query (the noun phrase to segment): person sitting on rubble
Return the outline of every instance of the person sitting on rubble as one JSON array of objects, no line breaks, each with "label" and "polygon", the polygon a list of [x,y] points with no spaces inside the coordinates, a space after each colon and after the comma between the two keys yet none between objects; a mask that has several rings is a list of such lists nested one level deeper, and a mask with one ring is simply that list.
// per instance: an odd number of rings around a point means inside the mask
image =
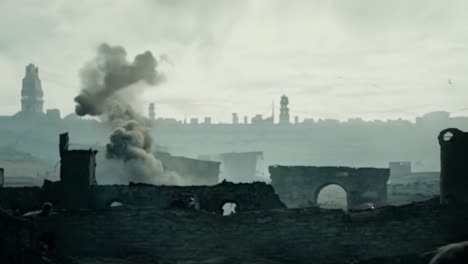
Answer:
[{"label": "person sitting on rubble", "polygon": [[42,217],[49,216],[51,214],[52,208],[53,207],[51,203],[49,202],[45,202],[43,205],[41,210],[39,214],[38,215]]},{"label": "person sitting on rubble", "polygon": [[42,204],[41,210],[39,210],[28,212],[23,215],[23,217],[29,218],[29,217],[33,218],[40,217],[46,217],[51,215],[54,214],[52,210],[53,208],[53,207],[52,203],[48,202],[46,202]]},{"label": "person sitting on rubble", "polygon": [[195,198],[193,197],[189,197],[187,200],[187,201],[186,205],[188,209],[195,209]]}]

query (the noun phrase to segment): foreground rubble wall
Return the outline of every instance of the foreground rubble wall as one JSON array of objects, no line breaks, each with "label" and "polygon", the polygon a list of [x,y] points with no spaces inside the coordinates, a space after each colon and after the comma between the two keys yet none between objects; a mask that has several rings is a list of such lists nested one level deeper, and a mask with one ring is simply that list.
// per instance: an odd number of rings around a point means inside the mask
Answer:
[{"label": "foreground rubble wall", "polygon": [[64,212],[40,221],[39,226],[44,230],[52,230],[56,234],[58,249],[67,255],[86,256],[122,256],[134,254],[148,254],[171,259],[195,259],[225,256],[231,258],[248,258],[260,257],[288,263],[318,261],[344,264],[343,260],[406,255],[431,251],[442,245],[467,238],[468,208],[458,209],[438,205],[438,201],[432,200],[426,202],[399,207],[386,207],[375,210],[351,213],[349,218],[344,216],[342,211],[313,208],[307,209],[285,209],[243,212],[228,216],[222,216],[205,212],[177,210],[159,210],[152,208],[142,208],[122,207],[76,212]]},{"label": "foreground rubble wall", "polygon": [[[117,202],[131,206],[148,206],[157,209],[165,209],[170,208],[173,203],[182,197],[187,196],[192,196],[196,197],[201,209],[210,212],[221,213],[223,204],[227,202],[234,202],[237,206],[235,211],[262,210],[280,208],[286,208],[275,193],[272,186],[265,183],[258,182],[249,184],[243,183],[236,184],[228,182],[223,182],[213,186],[159,186],[144,184],[118,185],[98,185],[92,186],[89,192],[83,193],[83,196],[88,195],[89,204],[88,208],[99,209],[108,208],[112,202]],[[61,182],[47,182],[42,188],[36,187],[12,188],[0,188],[0,207],[7,209],[14,205],[20,206],[24,212],[41,208],[42,203],[47,202],[52,202],[56,208],[61,208],[63,203],[62,197],[64,192]]]},{"label": "foreground rubble wall", "polygon": [[9,209],[14,206],[19,206],[23,211],[34,210],[41,208],[43,198],[42,195],[43,194],[41,188],[37,187],[2,187],[0,190],[0,208]]},{"label": "foreground rubble wall", "polygon": [[274,192],[272,186],[265,183],[258,182],[250,184],[240,183],[236,184],[228,182],[224,182],[214,186],[188,186],[184,187],[170,186],[159,186],[140,184],[127,186],[119,185],[109,185],[97,186],[94,190],[94,200],[95,208],[106,208],[114,201],[119,202],[125,205],[136,206],[149,206],[160,209],[166,209],[170,207],[173,202],[181,198],[181,196],[194,196],[198,200],[201,210],[217,213],[222,212],[222,206],[227,202],[231,202],[236,204],[236,211],[264,210],[266,209],[285,208],[285,206]]}]

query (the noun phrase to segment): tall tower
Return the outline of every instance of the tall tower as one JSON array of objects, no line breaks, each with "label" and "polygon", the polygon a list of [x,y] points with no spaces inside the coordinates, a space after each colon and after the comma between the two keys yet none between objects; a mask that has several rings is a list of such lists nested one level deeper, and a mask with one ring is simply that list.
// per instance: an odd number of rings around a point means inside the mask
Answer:
[{"label": "tall tower", "polygon": [[41,85],[41,81],[39,78],[38,67],[32,64],[26,65],[26,71],[25,76],[22,81],[21,100],[21,106],[22,104],[21,112],[28,114],[39,113],[43,113],[43,91]]},{"label": "tall tower", "polygon": [[155,120],[156,115],[155,112],[155,105],[154,103],[150,103],[149,106],[148,111],[149,119],[151,120]]},{"label": "tall tower", "polygon": [[287,96],[283,95],[281,98],[280,104],[280,108],[279,123],[282,124],[289,124],[290,122],[289,109],[288,107],[289,101]]},{"label": "tall tower", "polygon": [[239,124],[239,119],[237,113],[232,113],[232,124],[235,125]]},{"label": "tall tower", "polygon": [[272,120],[273,125],[275,122],[275,118],[274,105],[274,101],[272,101],[272,118],[271,116]]}]

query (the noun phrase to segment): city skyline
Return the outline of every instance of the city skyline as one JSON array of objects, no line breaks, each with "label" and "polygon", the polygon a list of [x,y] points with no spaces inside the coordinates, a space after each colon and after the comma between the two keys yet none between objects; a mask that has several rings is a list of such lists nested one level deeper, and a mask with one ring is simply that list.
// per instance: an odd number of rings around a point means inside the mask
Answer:
[{"label": "city skyline", "polygon": [[290,100],[291,117],[344,120],[357,117],[369,120],[405,119],[410,120],[432,111],[447,110],[455,116],[468,115],[466,102],[468,81],[465,74],[468,65],[467,30],[464,26],[468,19],[462,12],[468,5],[462,1],[394,1],[390,3],[360,0],[361,4],[340,2],[299,1],[287,4],[279,1],[222,2],[204,1],[196,4],[180,1],[145,1],[129,4],[124,1],[114,1],[112,11],[105,9],[105,5],[92,2],[51,1],[39,4],[31,3],[17,8],[14,0],[0,3],[0,13],[6,22],[0,27],[5,34],[0,37],[0,69],[3,73],[0,94],[0,114],[8,116],[17,112],[24,66],[32,62],[39,67],[44,91],[44,109],[59,108],[65,116],[74,110],[73,99],[81,89],[78,73],[101,42],[126,46],[130,57],[143,49],[151,50],[158,57],[160,70],[166,75],[166,82],[143,93],[137,105],[139,111],[146,114],[148,103],[155,102],[158,116],[175,118],[210,117],[217,122],[229,123],[234,112],[241,118],[246,115],[252,117],[258,114],[269,115],[272,100],[278,108],[281,94],[287,94]]}]

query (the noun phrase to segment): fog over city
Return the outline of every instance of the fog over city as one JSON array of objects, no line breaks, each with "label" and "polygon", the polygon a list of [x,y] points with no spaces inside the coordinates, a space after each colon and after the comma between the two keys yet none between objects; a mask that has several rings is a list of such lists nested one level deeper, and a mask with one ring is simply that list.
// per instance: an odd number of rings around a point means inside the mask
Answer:
[{"label": "fog over city", "polygon": [[437,0],[389,1],[362,0],[352,1],[212,1],[145,0],[139,1],[60,1],[24,1],[2,0],[0,4],[0,70],[3,74],[0,95],[0,114],[9,115],[18,112],[19,91],[24,65],[31,63],[38,65],[45,93],[45,108],[60,108],[64,116],[74,111],[73,99],[80,90],[79,69],[102,42],[114,43],[126,47],[130,58],[142,50],[150,50],[160,62],[159,67],[169,81],[140,95],[140,112],[146,111],[147,103],[155,102],[159,117],[174,117],[178,119],[211,116],[215,122],[229,122],[233,111],[241,115],[270,114],[272,100],[279,106],[279,95],[287,94],[290,100],[291,115],[303,118],[334,118],[343,120],[358,116],[368,120],[403,118],[411,120],[429,111],[444,110],[452,112],[454,116],[468,114],[466,99],[468,95],[466,71],[468,64],[468,18],[465,13],[468,7],[468,1],[441,1]]}]

